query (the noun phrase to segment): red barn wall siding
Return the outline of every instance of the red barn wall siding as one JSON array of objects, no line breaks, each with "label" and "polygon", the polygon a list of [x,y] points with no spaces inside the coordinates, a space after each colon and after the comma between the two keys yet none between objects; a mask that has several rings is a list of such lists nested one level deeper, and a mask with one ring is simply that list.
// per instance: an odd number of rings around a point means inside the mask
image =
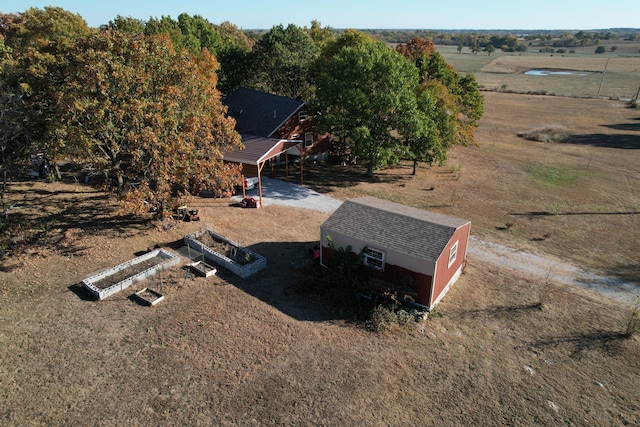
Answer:
[{"label": "red barn wall siding", "polygon": [[396,265],[386,263],[384,272],[377,272],[383,280],[394,286],[397,290],[405,290],[409,289],[415,291],[414,300],[418,303],[429,307],[432,284],[433,281],[431,276],[412,271]]},{"label": "red barn wall siding", "polygon": [[[431,297],[430,306],[436,301],[447,285],[464,263],[466,257],[468,241],[470,230],[470,223],[455,231],[452,237],[440,256],[437,262],[436,269],[435,282],[433,286],[433,293]],[[456,259],[450,267],[448,265],[450,250],[457,240],[458,246]]]},{"label": "red barn wall siding", "polygon": [[[433,281],[431,276],[415,272],[402,267],[385,263],[385,271],[378,271],[374,269],[369,269],[369,273],[374,277],[388,284],[389,288],[404,292],[413,297],[417,303],[427,306],[429,306],[431,294],[432,283]],[[326,246],[322,246],[322,264],[333,269],[332,260],[332,250]],[[351,251],[351,258],[354,262],[358,257],[357,253]]]},{"label": "red barn wall siding", "polygon": [[[298,112],[306,110],[306,107],[303,107],[290,117],[279,129],[275,131],[271,137],[283,139],[292,139],[292,135],[299,134],[302,141],[303,156],[308,156],[325,153],[329,150],[330,144],[330,139],[329,134],[319,134],[314,120],[309,118],[303,121],[299,120]],[[305,148],[304,143],[305,133],[313,131],[313,146]]]}]

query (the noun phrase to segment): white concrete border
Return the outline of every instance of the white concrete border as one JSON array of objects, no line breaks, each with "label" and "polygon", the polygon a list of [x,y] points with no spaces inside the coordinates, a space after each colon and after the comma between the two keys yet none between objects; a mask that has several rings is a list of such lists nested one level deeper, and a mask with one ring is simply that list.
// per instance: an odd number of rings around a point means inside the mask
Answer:
[{"label": "white concrete border", "polygon": [[[162,249],[156,249],[147,253],[84,279],[81,284],[92,294],[100,300],[104,299],[131,286],[134,282],[142,280],[155,274],[160,270],[180,263],[180,257]],[[119,271],[155,257],[165,258],[165,260],[133,276],[127,278],[107,288],[101,289],[93,284],[109,276],[115,274]]]}]

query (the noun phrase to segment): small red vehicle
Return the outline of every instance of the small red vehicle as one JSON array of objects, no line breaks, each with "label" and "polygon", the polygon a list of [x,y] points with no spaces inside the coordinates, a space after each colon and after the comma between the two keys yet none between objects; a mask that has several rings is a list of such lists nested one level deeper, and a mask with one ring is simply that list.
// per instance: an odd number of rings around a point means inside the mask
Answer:
[{"label": "small red vehicle", "polygon": [[244,208],[258,208],[259,206],[259,201],[252,197],[246,197],[248,198],[243,198],[241,202],[240,201],[240,206]]}]

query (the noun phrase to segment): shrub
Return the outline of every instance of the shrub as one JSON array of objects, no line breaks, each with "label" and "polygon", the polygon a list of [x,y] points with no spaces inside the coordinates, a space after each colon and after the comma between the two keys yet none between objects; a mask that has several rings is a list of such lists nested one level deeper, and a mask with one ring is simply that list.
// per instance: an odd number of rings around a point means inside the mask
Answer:
[{"label": "shrub", "polygon": [[378,305],[372,309],[371,313],[367,322],[367,328],[375,332],[381,332],[388,329],[393,322],[394,314],[392,310],[387,307],[382,305]]},{"label": "shrub", "polygon": [[366,323],[368,329],[374,332],[382,332],[394,325],[407,325],[412,319],[416,319],[416,315],[409,312],[402,308],[396,311],[393,310],[393,308],[383,304],[381,304],[374,307],[371,311],[368,319]]},{"label": "shrub", "polygon": [[562,126],[548,126],[546,127],[518,133],[518,136],[528,140],[536,141],[541,142],[563,142],[567,140],[571,137],[570,131],[566,128]]},{"label": "shrub", "polygon": [[631,337],[635,335],[640,334],[640,298],[638,298],[629,310],[627,318],[625,330],[624,335],[627,337]]}]

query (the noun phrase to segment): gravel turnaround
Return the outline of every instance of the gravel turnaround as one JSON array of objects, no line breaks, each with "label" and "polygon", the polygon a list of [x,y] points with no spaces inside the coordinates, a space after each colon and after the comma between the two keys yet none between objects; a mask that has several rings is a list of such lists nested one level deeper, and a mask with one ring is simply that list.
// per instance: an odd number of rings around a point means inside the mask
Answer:
[{"label": "gravel turnaround", "polygon": [[[279,205],[304,208],[324,212],[332,212],[340,206],[342,201],[329,197],[303,186],[293,183],[266,177],[262,177],[262,203],[264,206],[275,205]],[[257,186],[251,190],[246,191],[247,196],[259,200],[259,192]],[[232,198],[238,202],[242,200],[242,195],[237,195]]]},{"label": "gravel turnaround", "polygon": [[[468,251],[468,255],[476,259],[507,268],[544,280],[550,280],[587,289],[607,297],[631,304],[640,296],[640,284],[619,280],[595,274],[570,264],[511,248],[492,242],[471,237]],[[332,212],[340,206],[342,201],[326,196],[308,188],[294,183],[263,177],[262,181],[263,189],[263,206],[279,205],[303,208],[324,212]],[[247,196],[259,199],[258,187],[246,192]],[[242,201],[242,195],[232,197],[237,202]]]}]

